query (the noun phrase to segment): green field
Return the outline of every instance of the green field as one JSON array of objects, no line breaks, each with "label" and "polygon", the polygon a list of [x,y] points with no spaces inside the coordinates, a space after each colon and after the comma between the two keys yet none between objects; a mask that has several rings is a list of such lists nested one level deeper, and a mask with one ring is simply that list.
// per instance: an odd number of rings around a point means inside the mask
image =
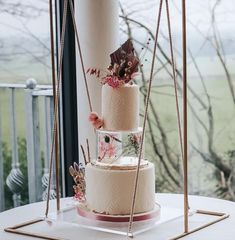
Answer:
[{"label": "green field", "polygon": [[[234,105],[225,79],[220,79],[216,78],[213,80],[211,79],[206,82],[207,87],[212,103],[215,122],[215,143],[222,153],[227,150],[233,148],[235,141],[234,137],[235,125],[233,124],[235,111],[234,110]],[[178,138],[177,131],[176,113],[174,93],[173,88],[168,85],[161,87],[154,86],[151,95],[155,107],[159,115],[160,115],[163,126],[166,130],[172,146],[176,143]],[[0,98],[1,118],[2,140],[6,142],[10,141],[11,118],[10,117],[10,91],[7,89],[0,89]],[[16,91],[15,101],[16,99],[16,109],[17,135],[20,137],[25,137],[25,131],[26,127],[25,118],[26,113],[25,110],[25,94],[23,89],[21,89]],[[208,125],[207,111],[201,108],[196,99],[189,93],[188,98],[198,115],[205,124]],[[189,107],[189,140],[194,142],[199,140],[198,139],[195,133],[195,126],[199,124],[195,121]],[[189,84],[196,92],[202,100],[206,103],[206,96],[197,80]],[[199,125],[197,130],[200,132],[202,138],[204,137],[202,128],[201,130]],[[40,102],[40,111],[43,113],[42,102]],[[183,99],[179,96],[179,102]],[[140,110],[143,112],[143,105]],[[41,120],[43,120],[43,114],[41,116]]]},{"label": "green field", "polygon": [[[234,107],[226,80],[221,78],[210,79],[205,81],[208,92],[211,97],[211,101],[213,109],[214,119],[214,146],[218,154],[225,155],[230,150],[234,150],[235,140]],[[213,191],[216,187],[216,181],[214,181],[213,168],[210,164],[204,162],[199,155],[194,152],[191,146],[192,143],[203,151],[207,151],[207,146],[208,142],[206,133],[192,114],[190,108],[188,109],[189,117],[188,128],[189,148],[189,172],[190,192],[195,193],[199,193],[209,195],[214,195]],[[170,146],[174,151],[179,152],[179,143],[174,93],[174,89],[168,84],[172,84],[166,80],[167,84],[163,82],[155,84],[152,90],[151,97],[163,127],[167,136],[168,142]],[[10,145],[11,143],[11,126],[9,98],[10,98],[9,90],[4,90],[0,89],[1,118],[2,140]],[[26,116],[25,107],[25,97],[24,90],[19,90],[16,94],[16,107],[17,135],[21,138],[25,138],[27,127],[25,121]],[[202,109],[197,100],[189,93],[188,98],[198,116],[207,127],[208,125],[207,109]],[[190,85],[202,100],[206,103],[206,96],[201,86],[200,81],[190,80]],[[44,125],[43,103],[41,98],[40,105],[40,114],[41,146],[41,150],[44,150]],[[146,156],[153,161],[155,161],[155,157],[152,151],[151,144],[147,144],[149,140],[147,131],[146,136]],[[157,142],[161,143],[161,138],[156,125],[153,132]],[[141,113],[145,109],[141,105]],[[183,99],[179,96],[179,102]]]}]

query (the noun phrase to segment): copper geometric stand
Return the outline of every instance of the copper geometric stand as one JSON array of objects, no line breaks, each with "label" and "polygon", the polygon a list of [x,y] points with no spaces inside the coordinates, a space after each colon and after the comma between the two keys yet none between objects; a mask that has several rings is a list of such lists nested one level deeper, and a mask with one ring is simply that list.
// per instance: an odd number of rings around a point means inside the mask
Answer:
[{"label": "copper geometric stand", "polygon": [[46,219],[44,218],[38,218],[33,220],[32,220],[19,224],[4,229],[5,232],[13,233],[17,234],[31,237],[35,237],[50,240],[62,240],[61,238],[53,237],[41,234],[29,232],[20,229],[20,228],[31,225],[35,224],[39,222],[46,221]]},{"label": "copper geometric stand", "polygon": [[183,169],[184,177],[183,175],[184,191],[184,233],[181,234],[171,239],[172,240],[176,240],[198,231],[218,222],[223,220],[229,217],[229,214],[224,213],[214,212],[203,210],[197,210],[196,213],[199,214],[209,215],[218,217],[217,219],[203,225],[195,228],[191,230],[189,230],[188,225],[188,213],[189,209],[188,192],[188,139],[187,132],[188,128],[187,123],[188,122],[187,115],[187,59],[187,52],[186,29],[186,0],[182,0],[182,15],[181,13],[182,19],[182,49],[183,71],[183,78],[182,76],[183,84],[183,124],[184,122],[183,131],[184,134],[183,139],[184,140],[183,147]]},{"label": "copper geometric stand", "polygon": [[[63,238],[50,236],[51,235],[35,233],[29,231],[23,230],[21,230],[21,228],[45,221],[46,222],[50,222],[50,220],[46,218],[42,217],[44,218],[37,218],[33,220],[24,222],[25,223],[18,224],[11,227],[5,228],[4,231],[7,232],[22,235],[31,237],[35,237],[48,240],[63,240]],[[214,220],[203,225],[192,229],[188,231],[174,237],[172,237],[168,240],[174,240],[181,239],[186,236],[203,229],[214,224],[223,220],[229,217],[229,215],[225,213],[206,211],[202,210],[198,210],[194,213],[198,214],[207,215],[218,217]]]},{"label": "copper geometric stand", "polygon": [[186,236],[201,230],[216,223],[221,221],[229,217],[229,214],[224,213],[216,212],[201,210],[196,210],[196,214],[200,214],[214,216],[218,217],[218,218],[212,221],[201,226],[197,227],[193,229],[183,233],[179,235],[169,239],[170,240],[175,240],[180,239]]}]

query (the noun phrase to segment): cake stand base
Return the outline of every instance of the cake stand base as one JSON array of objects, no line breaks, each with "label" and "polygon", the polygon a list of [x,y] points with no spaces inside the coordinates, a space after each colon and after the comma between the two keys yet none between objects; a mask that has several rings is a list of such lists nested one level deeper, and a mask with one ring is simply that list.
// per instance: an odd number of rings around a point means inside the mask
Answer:
[{"label": "cake stand base", "polygon": [[[61,222],[68,223],[71,225],[94,230],[116,234],[123,235],[127,236],[127,232],[129,221],[129,216],[105,215],[92,212],[85,208],[81,205],[75,205],[62,210],[58,213],[51,213],[47,219],[53,222]],[[134,235],[147,231],[157,226],[167,222],[172,221],[183,216],[183,212],[182,209],[171,208],[165,207],[161,208],[160,205],[156,204],[155,209],[147,213],[139,214],[135,214],[132,229]]]},{"label": "cake stand base", "polygon": [[[6,232],[40,238],[43,239],[56,240],[75,239],[79,231],[84,232],[86,229],[93,230],[89,233],[95,236],[103,236],[101,232],[105,232],[108,234],[116,234],[120,235],[127,236],[128,222],[115,222],[96,220],[81,216],[78,212],[77,206],[70,206],[63,209],[57,213],[50,214],[48,218],[43,217],[26,222],[4,229]],[[220,213],[198,210],[190,212],[189,221],[189,231],[182,233],[183,219],[183,209],[171,208],[167,206],[162,206],[160,218],[156,217],[145,220],[141,220],[133,222],[133,233],[130,237],[136,236],[138,234],[151,230],[155,233],[156,239],[165,239],[172,240],[181,239],[188,235],[205,228],[211,225],[228,218],[229,215],[225,213]],[[114,235],[112,239],[116,239]],[[97,230],[97,233],[93,232]]]}]

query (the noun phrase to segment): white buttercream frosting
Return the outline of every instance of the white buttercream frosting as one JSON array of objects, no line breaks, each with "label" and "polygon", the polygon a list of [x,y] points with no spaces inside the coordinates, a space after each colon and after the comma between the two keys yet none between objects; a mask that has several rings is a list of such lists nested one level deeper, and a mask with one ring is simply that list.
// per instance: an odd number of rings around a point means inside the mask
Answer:
[{"label": "white buttercream frosting", "polygon": [[126,84],[116,89],[111,87],[106,84],[102,88],[102,116],[104,120],[104,124],[103,129],[111,131],[131,131],[137,129],[139,125],[139,88],[136,84],[129,85],[131,84]]},{"label": "white buttercream frosting", "polygon": [[[136,169],[128,170],[113,170],[100,168],[95,166],[89,163],[86,167],[86,171],[85,175],[86,181],[86,196],[88,207],[92,210],[100,213],[121,215],[126,214],[130,214],[130,212],[133,194]],[[148,165],[140,168],[138,185],[135,206],[135,213],[139,213],[151,211],[154,207],[155,199],[155,179],[154,166],[152,163],[148,163]]]}]

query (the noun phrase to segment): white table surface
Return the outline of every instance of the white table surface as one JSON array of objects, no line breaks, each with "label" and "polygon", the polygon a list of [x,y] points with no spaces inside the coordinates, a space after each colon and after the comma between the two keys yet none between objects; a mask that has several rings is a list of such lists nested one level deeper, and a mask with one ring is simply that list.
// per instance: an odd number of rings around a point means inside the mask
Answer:
[{"label": "white table surface", "polygon": [[[214,211],[225,212],[230,214],[229,218],[188,236],[183,239],[190,240],[235,240],[235,203],[228,201],[211,198],[195,196],[189,196],[189,202],[192,209],[204,209]],[[4,228],[10,226],[39,217],[45,212],[45,202],[38,202],[40,203],[35,203],[13,209],[0,213],[0,240],[28,240],[37,239],[31,237],[12,234],[4,232]],[[66,239],[77,240],[93,240],[97,239],[108,240],[120,240],[127,239],[123,236],[110,234],[82,228],[66,226],[65,230],[57,229],[58,236],[66,236]],[[133,239],[142,240],[166,240],[170,236],[174,236],[177,228],[179,233],[183,227],[183,219],[163,225],[165,226],[158,227],[147,232],[138,235]],[[157,194],[156,197],[157,201],[162,205],[166,205],[172,207],[183,207],[183,195],[171,194]],[[65,206],[69,199],[61,199],[61,207]],[[51,201],[51,211],[55,210],[55,201]]]}]

